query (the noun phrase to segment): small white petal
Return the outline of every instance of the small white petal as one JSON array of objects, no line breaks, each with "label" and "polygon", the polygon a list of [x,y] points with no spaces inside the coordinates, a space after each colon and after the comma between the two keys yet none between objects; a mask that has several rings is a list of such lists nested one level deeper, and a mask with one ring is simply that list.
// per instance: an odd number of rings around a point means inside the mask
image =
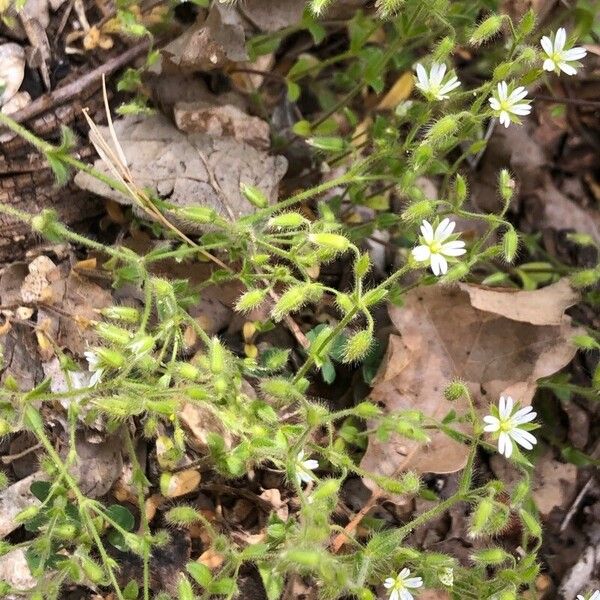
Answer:
[{"label": "small white petal", "polygon": [[507,395],[506,400],[506,418],[507,418],[512,414],[514,407],[514,401],[512,397]]},{"label": "small white petal", "polygon": [[452,233],[454,229],[456,224],[448,218],[444,218],[437,227],[434,234],[434,239],[439,242],[442,242],[449,237]]},{"label": "small white petal", "polygon": [[[440,250],[440,253],[446,256],[456,257],[464,255],[466,253],[466,249],[464,247],[464,242],[456,241],[458,242],[450,242],[443,244]],[[456,245],[458,244],[463,244],[460,246]]]},{"label": "small white petal", "polygon": [[500,124],[506,126],[504,127],[508,128],[511,122],[510,119],[508,112],[507,112],[503,110],[503,111],[500,112],[499,119]]},{"label": "small white petal", "polygon": [[414,600],[414,598],[412,594],[407,590],[405,589],[401,590],[400,591],[400,600]]},{"label": "small white petal", "polygon": [[596,590],[589,599],[590,600],[600,600],[600,590]]},{"label": "small white petal", "polygon": [[544,61],[543,65],[543,69],[547,71],[553,71],[557,68],[556,67],[555,61],[549,58]]},{"label": "small white petal", "polygon": [[574,67],[570,65],[565,62],[559,62],[558,65],[559,69],[569,76],[571,76],[575,75],[577,71]]},{"label": "small white petal", "polygon": [[423,238],[426,243],[431,243],[434,239],[434,233],[432,225],[426,220],[423,220],[420,229]]},{"label": "small white petal", "polygon": [[566,61],[575,61],[579,60],[583,58],[587,55],[587,50],[582,47],[574,47],[562,53],[561,58]]},{"label": "small white petal", "polygon": [[395,579],[391,577],[389,577],[384,581],[383,586],[388,589],[392,587],[393,587],[394,583],[395,583]]},{"label": "small white petal", "polygon": [[508,437],[504,432],[501,432],[498,439],[498,452],[503,455],[505,454],[506,442],[506,441]]},{"label": "small white petal", "polygon": [[430,74],[430,78],[434,84],[434,85],[439,86],[442,81],[446,71],[446,64],[439,64],[433,63]]},{"label": "small white petal", "polygon": [[518,104],[511,107],[511,112],[514,114],[521,116],[525,116],[531,113],[531,106],[528,104]]},{"label": "small white petal", "polygon": [[423,581],[421,577],[412,577],[414,578],[409,578],[404,581],[404,585],[409,588],[418,588],[423,586]]},{"label": "small white petal", "polygon": [[310,460],[304,461],[302,464],[305,469],[310,470],[314,470],[318,468],[319,467],[319,463],[317,460],[311,459]]},{"label": "small white petal", "polygon": [[504,80],[503,82],[499,82],[497,87],[498,93],[498,98],[502,101],[507,99],[508,91],[508,86],[507,84]]},{"label": "small white petal", "polygon": [[412,254],[414,258],[417,262],[421,262],[429,260],[431,253],[429,246],[421,245],[416,247],[412,250]]},{"label": "small white petal", "polygon": [[400,600],[400,592],[396,590],[394,590],[390,593],[389,600]]},{"label": "small white petal", "polygon": [[489,100],[490,105],[493,110],[500,110],[501,106],[501,105],[497,98],[493,97],[492,96]]},{"label": "small white petal", "polygon": [[498,418],[492,415],[487,415],[483,417],[483,421],[490,424],[499,424],[500,422]]},{"label": "small white petal", "polygon": [[509,435],[505,434],[500,434],[505,436],[505,444],[504,455],[506,458],[510,458],[513,452],[513,444],[511,439]]},{"label": "small white petal", "polygon": [[405,567],[399,572],[398,577],[399,578],[404,579],[408,577],[410,574],[410,569],[409,569]]},{"label": "small white petal", "polygon": [[534,420],[537,415],[533,410],[532,406],[528,406],[519,410],[513,415],[512,419],[513,423],[518,424],[526,423]]},{"label": "small white petal", "polygon": [[547,36],[543,36],[540,41],[540,43],[543,49],[546,53],[547,55],[551,56],[553,53],[553,45],[551,39]]},{"label": "small white petal", "polygon": [[428,81],[427,74],[424,67],[423,67],[420,63],[416,65],[416,71],[419,84],[424,88],[428,88]]},{"label": "small white petal", "polygon": [[512,429],[509,434],[514,440],[522,446],[529,450],[532,450],[533,445],[537,444],[536,438],[530,432],[520,429]]},{"label": "small white petal", "polygon": [[554,51],[557,53],[561,52],[564,48],[566,41],[566,29],[562,27],[557,30],[554,41]]},{"label": "small white petal", "polygon": [[448,263],[445,257],[441,254],[437,253],[437,254],[432,255],[432,263],[435,255],[436,257],[437,255],[438,268],[440,273],[444,275],[447,273],[448,269]]},{"label": "small white petal", "polygon": [[521,86],[516,88],[516,89],[512,91],[508,99],[509,103],[515,103],[523,99],[527,94],[527,90],[523,87]]}]

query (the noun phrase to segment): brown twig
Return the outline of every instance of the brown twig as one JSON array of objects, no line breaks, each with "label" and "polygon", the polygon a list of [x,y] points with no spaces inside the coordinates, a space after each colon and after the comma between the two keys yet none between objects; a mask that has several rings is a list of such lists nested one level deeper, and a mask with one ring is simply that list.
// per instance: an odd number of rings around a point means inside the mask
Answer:
[{"label": "brown twig", "polygon": [[56,106],[63,104],[80,95],[86,89],[101,82],[103,76],[111,73],[123,67],[140,56],[149,49],[150,41],[147,39],[112,59],[90,72],[80,77],[76,81],[41,96],[24,108],[11,115],[12,119],[18,123],[26,121],[50,110]]}]

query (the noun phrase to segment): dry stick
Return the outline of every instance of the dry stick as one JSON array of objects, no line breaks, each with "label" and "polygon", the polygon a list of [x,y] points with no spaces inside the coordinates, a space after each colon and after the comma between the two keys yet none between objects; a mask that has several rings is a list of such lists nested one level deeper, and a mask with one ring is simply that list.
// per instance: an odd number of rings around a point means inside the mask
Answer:
[{"label": "dry stick", "polygon": [[94,70],[84,75],[73,82],[41,96],[24,108],[10,116],[14,121],[21,123],[48,111],[56,106],[64,103],[79,95],[87,88],[101,81],[102,77],[121,68],[140,56],[149,49],[150,40],[145,40],[139,44],[129,49],[122,54],[108,61]]},{"label": "dry stick", "polygon": [[[374,506],[378,500],[384,496],[384,492],[379,488],[374,491],[369,499],[366,503],[354,517],[345,527],[343,533],[339,533],[332,541],[330,546],[333,553],[338,553],[348,538],[350,538],[350,534],[357,529],[363,519]],[[408,454],[396,471],[398,473],[404,470],[408,465],[419,448],[420,447],[416,447]]]}]

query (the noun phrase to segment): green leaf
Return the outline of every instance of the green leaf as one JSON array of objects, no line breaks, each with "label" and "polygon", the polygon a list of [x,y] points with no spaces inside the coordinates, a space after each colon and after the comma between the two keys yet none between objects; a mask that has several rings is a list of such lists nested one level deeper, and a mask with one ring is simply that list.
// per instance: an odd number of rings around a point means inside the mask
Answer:
[{"label": "green leaf", "polygon": [[335,367],[331,360],[328,357],[324,362],[321,368],[321,373],[324,381],[329,384],[333,383],[335,381],[336,375]]},{"label": "green leaf", "polygon": [[125,507],[117,504],[113,504],[106,509],[107,516],[119,526],[127,531],[132,531],[135,524],[134,515]]},{"label": "green leaf", "polygon": [[31,493],[41,502],[44,502],[49,495],[52,487],[52,483],[45,481],[36,481],[31,484],[30,489]]},{"label": "green leaf", "polygon": [[194,581],[204,588],[208,588],[213,580],[213,577],[210,569],[203,564],[196,562],[188,562],[186,565],[186,570],[190,576],[194,579]]},{"label": "green leaf", "polygon": [[273,570],[272,564],[264,563],[258,566],[258,569],[268,600],[278,600],[280,599],[284,589],[285,583],[284,577],[280,574]]}]

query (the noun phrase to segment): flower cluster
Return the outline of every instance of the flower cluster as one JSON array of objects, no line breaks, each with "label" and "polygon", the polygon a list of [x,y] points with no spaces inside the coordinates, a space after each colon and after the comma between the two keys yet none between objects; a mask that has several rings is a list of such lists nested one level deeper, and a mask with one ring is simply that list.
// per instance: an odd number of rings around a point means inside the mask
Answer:
[{"label": "flower cluster", "polygon": [[[574,75],[577,71],[576,67],[580,66],[579,60],[585,57],[588,52],[582,47],[573,47],[566,50],[567,36],[565,28],[560,28],[551,37],[543,36],[540,41],[544,54],[543,69],[547,71],[562,72],[568,75]],[[521,86],[515,86],[506,81],[502,81],[497,84],[497,90],[489,97],[489,102],[493,115],[498,118],[501,124],[507,127],[512,123],[520,123],[519,117],[528,115],[531,111],[531,104],[526,100],[527,90]],[[448,99],[452,91],[458,88],[461,84],[454,72],[447,73],[446,64],[433,62],[428,72],[421,63],[415,64],[416,76],[416,86],[427,99],[439,101]]]}]

